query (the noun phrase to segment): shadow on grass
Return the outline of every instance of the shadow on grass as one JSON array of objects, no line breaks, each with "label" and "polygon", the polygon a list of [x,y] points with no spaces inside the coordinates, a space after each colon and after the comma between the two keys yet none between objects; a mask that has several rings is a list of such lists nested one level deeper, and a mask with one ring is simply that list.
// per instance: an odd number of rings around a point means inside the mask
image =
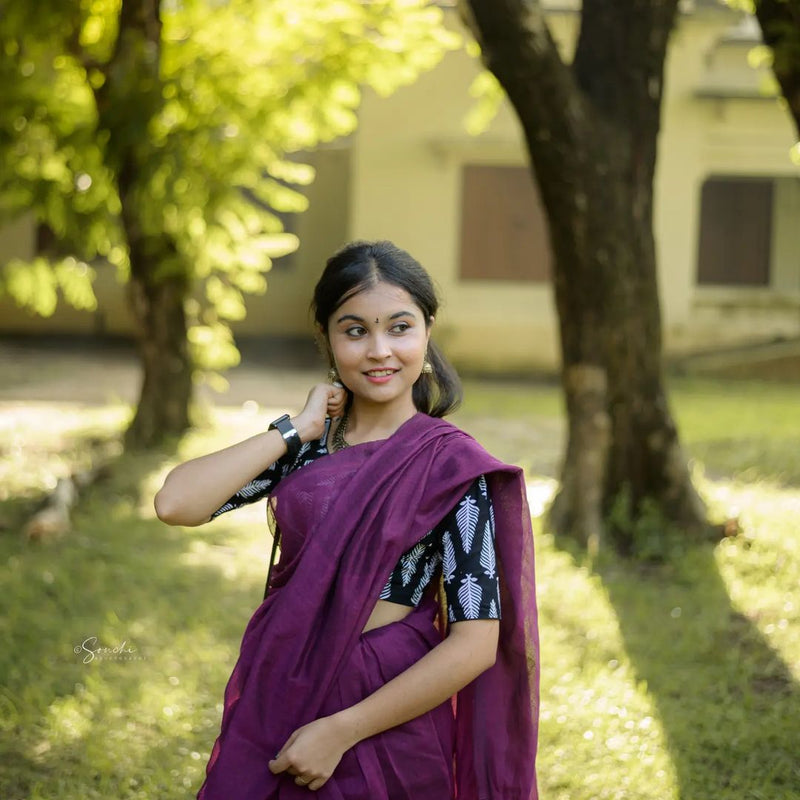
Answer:
[{"label": "shadow on grass", "polygon": [[[741,800],[745,798],[796,799],[800,778],[797,744],[800,739],[800,690],[778,654],[772,649],[752,621],[733,608],[715,560],[713,547],[704,546],[690,549],[678,563],[656,567],[643,566],[605,553],[595,567],[617,616],[626,651],[639,680],[645,680],[658,712],[676,773],[681,800]],[[558,545],[577,560],[569,544]]]},{"label": "shadow on grass", "polygon": [[[194,796],[219,725],[219,705],[248,617],[261,601],[262,577],[258,569],[270,553],[266,525],[243,544],[259,561],[242,571],[242,557],[230,527],[220,523],[199,530],[171,528],[140,512],[151,500],[140,496],[140,483],[163,463],[167,453],[123,455],[111,466],[111,476],[88,489],[73,517],[73,532],[53,543],[28,543],[13,530],[0,535],[0,562],[9,567],[0,578],[0,590],[7,602],[0,629],[0,797],[16,800],[42,798],[158,797],[162,800]],[[99,646],[120,652],[95,653]]]}]

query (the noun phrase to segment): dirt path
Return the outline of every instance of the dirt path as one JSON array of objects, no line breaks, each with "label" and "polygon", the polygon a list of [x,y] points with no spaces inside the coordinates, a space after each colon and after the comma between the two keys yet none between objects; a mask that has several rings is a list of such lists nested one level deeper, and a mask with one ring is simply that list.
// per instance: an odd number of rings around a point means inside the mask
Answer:
[{"label": "dirt path", "polygon": [[[26,406],[28,414],[36,414],[50,403],[77,405],[134,404],[138,395],[140,375],[136,354],[130,346],[116,344],[105,346],[67,342],[0,341],[0,414]],[[311,384],[324,378],[324,368],[280,366],[244,356],[241,364],[224,375],[230,384],[227,392],[221,394],[204,385],[198,388],[198,397],[202,403],[219,408],[238,408],[254,402],[261,408],[288,410],[301,408]],[[459,412],[453,420],[468,431],[503,460],[523,465],[529,473],[549,478],[556,476],[561,452],[563,428],[560,420],[547,417],[504,420],[502,424],[489,417]]]},{"label": "dirt path", "polygon": [[[0,401],[15,400],[73,402],[91,404],[134,403],[138,395],[140,376],[138,360],[132,348],[116,344],[103,347],[95,345],[83,347],[74,342],[63,344],[0,341]],[[223,395],[205,386],[199,387],[198,395],[203,401],[220,406],[236,406],[253,399],[263,405],[295,405],[303,402],[310,384],[325,377],[322,369],[293,369],[244,361],[241,365],[225,373],[231,387]]]}]

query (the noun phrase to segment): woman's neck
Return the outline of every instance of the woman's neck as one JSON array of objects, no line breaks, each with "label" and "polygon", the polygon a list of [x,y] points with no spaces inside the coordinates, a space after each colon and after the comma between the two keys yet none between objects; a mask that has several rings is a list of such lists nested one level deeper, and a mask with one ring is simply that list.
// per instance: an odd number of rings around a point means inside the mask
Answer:
[{"label": "woman's neck", "polygon": [[346,437],[349,444],[357,444],[370,441],[388,438],[405,422],[416,414],[417,410],[410,398],[408,403],[386,404],[379,404],[365,403],[355,397],[348,413]]}]

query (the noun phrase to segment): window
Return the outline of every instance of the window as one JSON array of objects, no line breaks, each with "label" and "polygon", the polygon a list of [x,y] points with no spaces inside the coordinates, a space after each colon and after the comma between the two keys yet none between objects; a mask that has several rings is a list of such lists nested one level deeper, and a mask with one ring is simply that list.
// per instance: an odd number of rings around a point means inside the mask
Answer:
[{"label": "window", "polygon": [[706,180],[702,188],[700,229],[698,255],[698,285],[755,286],[769,286],[770,280],[774,180],[754,178],[713,177]]},{"label": "window", "polygon": [[488,279],[495,280],[544,282],[550,280],[552,260],[546,217],[537,189],[528,168],[522,167],[465,165],[462,174],[462,195],[460,277],[464,280]]}]

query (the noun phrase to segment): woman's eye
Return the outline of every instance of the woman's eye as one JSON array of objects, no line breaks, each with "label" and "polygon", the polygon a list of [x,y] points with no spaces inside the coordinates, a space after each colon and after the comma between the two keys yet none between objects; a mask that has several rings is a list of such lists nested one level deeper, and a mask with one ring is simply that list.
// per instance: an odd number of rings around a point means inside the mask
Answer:
[{"label": "woman's eye", "polygon": [[398,333],[403,333],[411,327],[408,323],[403,322],[399,323],[392,327],[392,331]]},{"label": "woman's eye", "polygon": [[354,337],[354,338],[362,335],[365,333],[365,329],[361,326],[354,326],[348,329],[344,332],[349,336]]}]

